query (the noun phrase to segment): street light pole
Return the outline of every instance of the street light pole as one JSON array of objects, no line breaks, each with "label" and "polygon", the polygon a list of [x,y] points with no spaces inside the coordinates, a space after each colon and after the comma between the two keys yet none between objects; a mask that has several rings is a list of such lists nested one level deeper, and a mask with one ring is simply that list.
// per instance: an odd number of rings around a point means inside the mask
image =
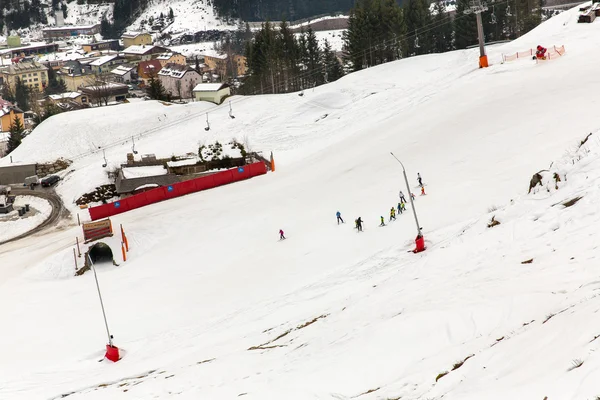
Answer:
[{"label": "street light pole", "polygon": [[104,307],[102,298],[97,277],[96,271],[93,263],[88,253],[88,259],[89,261],[94,274],[96,284],[99,297],[102,311],[106,329],[110,346],[113,347],[112,339],[112,335],[110,333],[108,325]]},{"label": "street light pole", "polygon": [[421,229],[418,219],[412,196],[412,192],[410,188],[409,184],[404,165],[403,164],[392,152],[389,153],[399,162],[402,167],[403,170],[403,174],[405,181],[411,204],[411,206],[416,224],[418,232],[418,236],[422,236]]}]

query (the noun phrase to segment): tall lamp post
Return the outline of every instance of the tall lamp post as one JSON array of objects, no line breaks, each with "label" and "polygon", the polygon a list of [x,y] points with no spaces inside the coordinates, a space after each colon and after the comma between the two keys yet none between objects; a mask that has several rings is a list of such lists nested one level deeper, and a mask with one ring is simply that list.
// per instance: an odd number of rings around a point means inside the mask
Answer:
[{"label": "tall lamp post", "polygon": [[391,152],[390,153],[398,162],[402,166],[403,174],[405,181],[414,217],[417,228],[417,233],[418,233],[416,241],[417,248],[416,246],[415,252],[419,252],[424,250],[424,241],[421,228],[418,219],[412,195],[412,192],[410,188],[405,168],[402,162]]},{"label": "tall lamp post", "polygon": [[106,329],[108,338],[108,343],[106,346],[106,353],[105,357],[110,360],[114,362],[119,361],[119,349],[113,345],[112,339],[112,335],[110,333],[102,298],[96,271],[93,263],[89,254],[87,255],[92,271],[93,271],[98,293]]}]

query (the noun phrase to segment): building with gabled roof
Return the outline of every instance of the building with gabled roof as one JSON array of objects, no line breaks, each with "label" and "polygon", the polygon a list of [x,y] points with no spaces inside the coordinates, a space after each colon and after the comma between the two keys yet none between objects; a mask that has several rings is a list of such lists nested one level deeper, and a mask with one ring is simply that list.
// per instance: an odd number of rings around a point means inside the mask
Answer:
[{"label": "building with gabled roof", "polygon": [[17,79],[19,79],[31,89],[41,92],[44,90],[48,82],[47,67],[40,63],[34,61],[32,62],[21,62],[4,67],[0,71],[0,84],[5,84],[15,91]]},{"label": "building with gabled roof", "polygon": [[128,47],[123,50],[123,54],[127,59],[134,60],[143,60],[143,61],[152,59],[154,55],[166,52],[168,49],[160,46],[148,45],[134,45]]},{"label": "building with gabled roof", "polygon": [[216,104],[222,104],[223,99],[231,95],[230,86],[225,83],[202,83],[195,86],[193,90],[194,100],[197,101],[207,101],[212,102]]},{"label": "building with gabled roof", "polygon": [[194,87],[198,84],[202,82],[202,76],[191,67],[187,65],[183,65],[171,63],[165,66],[158,72],[158,76],[165,90],[170,93],[173,97],[190,98],[192,97]]},{"label": "building with gabled roof", "polygon": [[162,53],[157,55],[154,59],[158,60],[160,62],[163,67],[168,64],[172,63],[176,64],[185,65],[187,64],[187,60],[186,57],[179,53],[175,52],[165,52],[167,53]]},{"label": "building with gabled roof", "polygon": [[142,83],[147,84],[151,77],[157,78],[158,74],[162,67],[158,60],[146,60],[148,61],[143,61],[138,64],[138,78]]},{"label": "building with gabled roof", "polygon": [[10,126],[14,123],[15,118],[18,118],[24,126],[24,113],[22,110],[12,103],[0,98],[0,132],[7,132],[10,130]]},{"label": "building with gabled roof", "polygon": [[151,45],[153,42],[151,34],[146,32],[128,32],[123,34],[121,38],[123,42],[124,47],[127,48],[131,46]]}]

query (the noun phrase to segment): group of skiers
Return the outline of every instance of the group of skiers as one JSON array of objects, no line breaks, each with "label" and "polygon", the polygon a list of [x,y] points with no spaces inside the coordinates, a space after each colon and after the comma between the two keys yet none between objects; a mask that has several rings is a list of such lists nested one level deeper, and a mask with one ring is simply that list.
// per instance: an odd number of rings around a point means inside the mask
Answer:
[{"label": "group of skiers", "polygon": [[[399,190],[399,196],[400,200],[397,205],[397,212],[395,207],[390,208],[390,213],[389,222],[396,220],[396,212],[401,215],[406,209],[406,199],[404,194],[402,190]],[[363,221],[361,217],[358,217],[355,221],[355,228],[359,232],[363,232]],[[426,195],[420,172],[417,175],[417,181],[421,189],[421,195]],[[337,225],[345,223],[339,210],[336,213]],[[286,238],[282,229],[279,229],[280,240],[285,240]],[[383,216],[380,216],[380,226],[385,226],[385,220]],[[416,197],[411,191],[410,195],[413,201]]]}]

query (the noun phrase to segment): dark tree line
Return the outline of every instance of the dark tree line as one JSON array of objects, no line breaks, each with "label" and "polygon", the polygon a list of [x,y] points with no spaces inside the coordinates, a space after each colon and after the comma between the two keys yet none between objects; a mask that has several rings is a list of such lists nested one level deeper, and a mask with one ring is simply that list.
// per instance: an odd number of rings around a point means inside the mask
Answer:
[{"label": "dark tree line", "polygon": [[0,32],[6,27],[8,30],[26,28],[38,23],[47,24],[47,17],[42,7],[40,0],[0,0]]},{"label": "dark tree line", "polygon": [[[457,0],[454,19],[447,13],[444,1],[436,0],[430,9],[429,0],[405,0],[402,7],[397,4],[395,0],[356,0],[356,5],[350,10],[349,25],[344,37],[344,50],[348,68],[356,71],[368,67],[409,56],[443,52],[456,49],[462,49],[478,43],[476,16],[468,11],[470,7],[470,0]],[[516,38],[534,28],[542,21],[542,0],[531,1],[517,0],[497,6],[490,2],[487,10],[482,15],[486,42]]]},{"label": "dark tree line", "polygon": [[354,0],[242,0],[213,0],[213,4],[219,15],[224,17],[237,18],[247,21],[255,21],[278,20],[285,18],[289,20],[294,20],[311,17],[316,15],[327,14],[338,12],[346,12],[354,5]]},{"label": "dark tree line", "polygon": [[101,21],[101,33],[104,38],[111,38],[115,39],[119,38],[129,25],[134,21],[134,19],[144,11],[148,5],[149,0],[115,0],[113,8],[113,18],[112,22],[104,18]]},{"label": "dark tree line", "polygon": [[245,53],[248,70],[248,75],[240,91],[245,94],[266,93],[283,93],[299,91],[339,79],[344,73],[341,63],[327,42],[319,43],[314,32],[310,28],[305,32],[301,32],[298,38],[291,30],[285,21],[277,28],[267,21],[251,40],[246,43]]}]

